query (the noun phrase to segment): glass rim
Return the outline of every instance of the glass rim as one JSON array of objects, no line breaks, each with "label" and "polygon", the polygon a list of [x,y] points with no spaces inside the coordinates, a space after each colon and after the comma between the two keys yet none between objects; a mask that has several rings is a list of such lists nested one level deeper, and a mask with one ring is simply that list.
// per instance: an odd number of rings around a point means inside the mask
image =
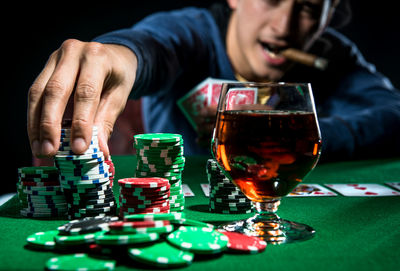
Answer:
[{"label": "glass rim", "polygon": [[279,82],[250,82],[252,81],[247,82],[243,82],[239,81],[240,82],[223,82],[222,85],[244,85],[263,86],[297,86],[301,85],[311,87],[311,83],[309,82],[283,82],[285,81]]}]

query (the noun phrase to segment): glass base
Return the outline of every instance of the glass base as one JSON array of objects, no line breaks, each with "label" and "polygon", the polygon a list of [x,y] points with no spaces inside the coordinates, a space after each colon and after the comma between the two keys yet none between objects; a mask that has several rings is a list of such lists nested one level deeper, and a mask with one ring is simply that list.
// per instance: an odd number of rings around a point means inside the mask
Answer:
[{"label": "glass base", "polygon": [[311,227],[307,225],[282,219],[275,213],[279,204],[279,201],[268,203],[269,211],[261,211],[257,203],[256,208],[259,212],[254,216],[250,218],[220,225],[219,228],[224,230],[243,233],[247,235],[259,237],[270,244],[282,244],[308,240],[315,236],[315,230]]}]

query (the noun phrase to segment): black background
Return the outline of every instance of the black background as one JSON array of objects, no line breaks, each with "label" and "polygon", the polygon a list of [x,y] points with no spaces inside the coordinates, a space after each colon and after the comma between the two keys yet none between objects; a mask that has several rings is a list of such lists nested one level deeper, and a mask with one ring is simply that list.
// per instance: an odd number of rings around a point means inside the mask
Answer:
[{"label": "black background", "polygon": [[[50,54],[59,47],[64,40],[72,38],[88,41],[103,33],[130,26],[150,13],[161,10],[168,10],[190,5],[206,7],[214,1],[204,0],[147,0],[145,1],[110,1],[103,3],[96,1],[68,1],[58,2],[55,6],[35,2],[23,3],[17,1],[2,9],[2,57],[3,61],[2,84],[3,98],[2,103],[5,107],[2,114],[6,124],[1,129],[6,136],[3,140],[3,178],[0,190],[0,194],[15,191],[16,173],[18,167],[31,166],[31,154],[26,131],[26,120],[27,92],[30,86],[43,67]],[[367,60],[375,64],[378,70],[389,77],[398,89],[400,86],[400,78],[398,74],[398,68],[400,57],[398,52],[400,32],[398,28],[397,9],[396,1],[384,0],[378,1],[350,0],[352,11],[351,22],[339,30],[356,42]]]}]

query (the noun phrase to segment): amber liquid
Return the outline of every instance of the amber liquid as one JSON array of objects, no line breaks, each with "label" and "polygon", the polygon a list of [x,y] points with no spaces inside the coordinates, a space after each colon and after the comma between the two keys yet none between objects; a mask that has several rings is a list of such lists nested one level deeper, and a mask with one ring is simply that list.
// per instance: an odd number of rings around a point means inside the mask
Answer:
[{"label": "amber liquid", "polygon": [[321,139],[317,122],[314,113],[294,111],[227,111],[219,113],[217,120],[215,134],[213,142],[213,149],[217,160],[223,167],[233,181],[250,200],[260,202],[285,196],[294,189],[315,166],[320,155]]}]

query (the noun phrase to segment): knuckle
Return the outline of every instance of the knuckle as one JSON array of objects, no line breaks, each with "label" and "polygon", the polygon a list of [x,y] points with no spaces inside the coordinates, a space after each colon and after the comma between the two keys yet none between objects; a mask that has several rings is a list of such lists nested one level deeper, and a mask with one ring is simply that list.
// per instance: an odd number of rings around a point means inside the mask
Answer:
[{"label": "knuckle", "polygon": [[89,82],[82,82],[77,85],[77,86],[75,95],[77,99],[82,100],[91,100],[95,99],[98,95],[97,94],[98,91],[94,84]]},{"label": "knuckle", "polygon": [[73,49],[81,45],[82,43],[82,42],[76,39],[68,39],[64,41],[61,46],[62,49],[67,49],[65,50]]},{"label": "knuckle", "polygon": [[60,80],[56,78],[51,78],[47,83],[44,94],[48,97],[59,97],[66,89],[66,87],[64,83]]},{"label": "knuckle", "polygon": [[105,48],[104,44],[97,42],[88,42],[85,47],[86,52],[88,55],[97,56],[103,56],[105,52]]},{"label": "knuckle", "polygon": [[37,100],[40,96],[42,93],[43,89],[42,85],[36,82],[34,82],[30,87],[28,93],[28,99],[31,100]]},{"label": "knuckle", "polygon": [[48,119],[45,119],[41,120],[39,127],[41,131],[50,131],[56,127],[57,127],[55,122],[52,121]]}]

